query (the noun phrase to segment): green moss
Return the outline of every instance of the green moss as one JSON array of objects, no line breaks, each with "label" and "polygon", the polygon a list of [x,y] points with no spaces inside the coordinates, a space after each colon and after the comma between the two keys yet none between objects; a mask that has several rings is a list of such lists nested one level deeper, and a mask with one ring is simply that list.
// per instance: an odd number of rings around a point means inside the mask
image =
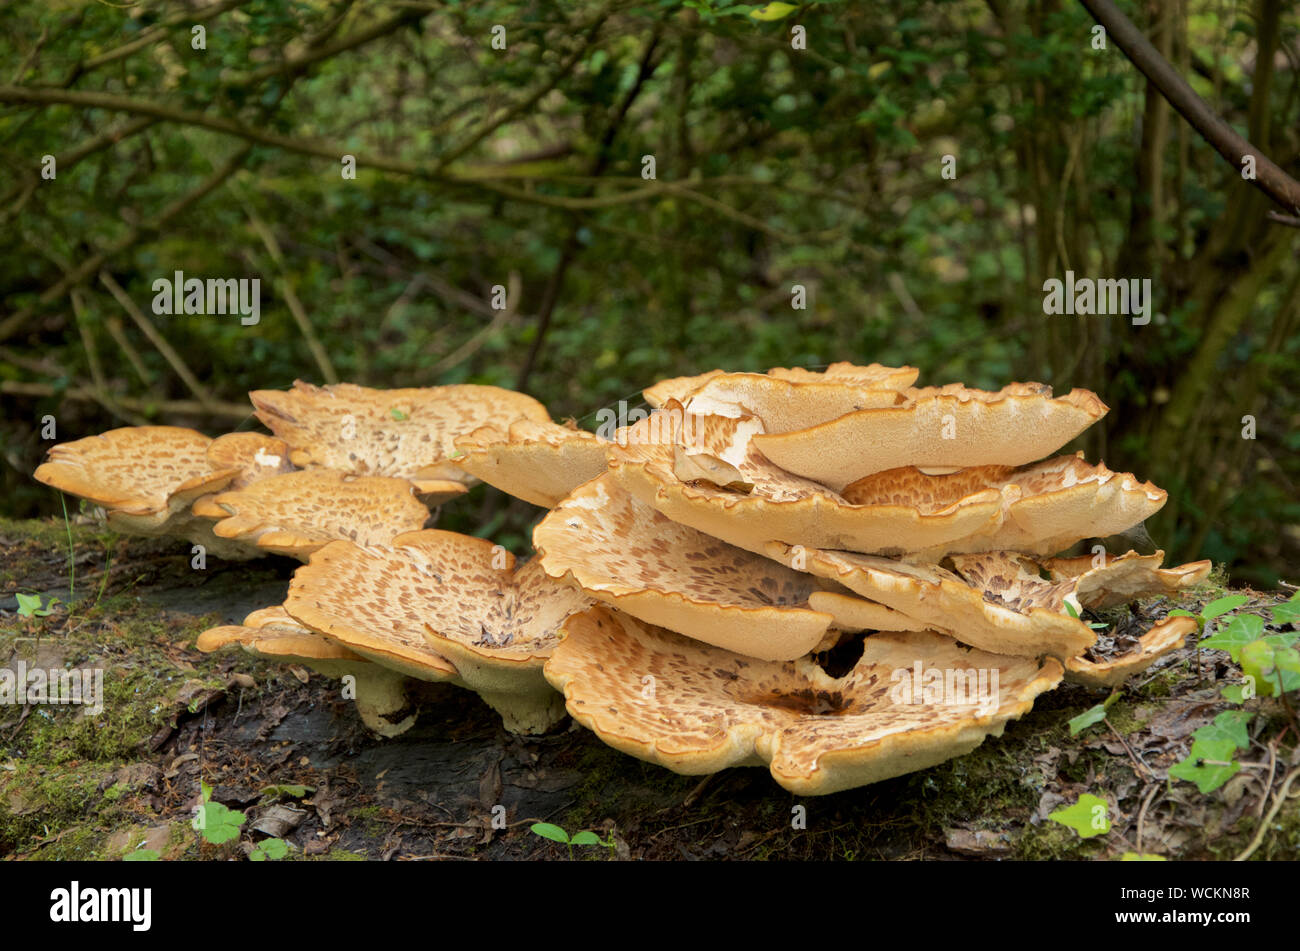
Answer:
[{"label": "green moss", "polygon": [[88,763],[71,763],[62,767],[30,763],[20,760],[11,764],[15,768],[0,771],[0,853],[12,851],[28,852],[39,847],[40,858],[94,857],[85,853],[90,841],[88,834],[97,842],[105,835],[104,830],[95,828],[124,814],[123,805],[105,800],[99,788],[112,772],[111,768]]}]

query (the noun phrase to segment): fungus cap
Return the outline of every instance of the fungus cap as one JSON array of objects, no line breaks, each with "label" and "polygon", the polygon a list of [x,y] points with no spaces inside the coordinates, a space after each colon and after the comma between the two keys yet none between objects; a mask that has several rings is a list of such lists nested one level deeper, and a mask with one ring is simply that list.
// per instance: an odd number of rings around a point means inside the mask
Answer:
[{"label": "fungus cap", "polygon": [[376,662],[420,679],[450,681],[475,691],[504,717],[507,728],[515,732],[542,732],[562,717],[562,707],[541,676],[541,665],[556,640],[558,627],[568,611],[582,609],[590,601],[578,590],[551,582],[537,567],[515,572],[513,555],[488,541],[437,529],[398,534],[388,545],[363,548],[350,542],[333,542],[320,549],[294,576],[285,606],[290,615]]},{"label": "fungus cap", "polygon": [[455,463],[471,475],[511,495],[545,508],[552,508],[575,488],[605,471],[606,442],[590,432],[553,423],[522,419],[511,423],[505,430],[495,425],[484,426],[455,440]]},{"label": "fungus cap", "polygon": [[902,406],[861,410],[815,426],[786,433],[767,433],[754,436],[754,445],[776,465],[839,491],[871,473],[907,466],[952,468],[991,465],[1022,465],[1042,458],[1062,447],[1107,412],[1107,407],[1091,391],[1076,389],[1054,400],[1049,386],[1015,383],[991,393],[956,385],[907,391],[910,399]]},{"label": "fungus cap", "polygon": [[921,558],[937,561],[947,553],[1010,550],[1037,555],[1054,554],[1085,538],[1100,538],[1126,531],[1157,512],[1164,504],[1168,494],[1151,483],[1141,483],[1131,473],[1115,473],[1103,464],[1091,465],[1080,454],[1060,456],[1023,466],[979,466],[945,474],[931,474],[912,466],[875,473],[848,485],[841,494],[848,502],[860,505],[907,504],[932,507],[953,506],[992,489],[1002,495],[1002,515],[974,536],[961,539],[959,543],[915,552]]},{"label": "fungus cap", "polygon": [[964,578],[936,565],[919,565],[855,553],[798,548],[773,542],[768,553],[786,564],[802,564],[811,572],[837,581],[858,594],[914,618],[917,626],[942,631],[969,645],[992,653],[1025,656],[1053,655],[1063,660],[1078,655],[1095,643],[1095,636],[1084,622],[1064,612],[1064,598],[1074,587],[1069,583],[1052,584],[1027,571],[1016,556],[953,556],[967,559],[971,575]]},{"label": "fungus cap", "polygon": [[1066,679],[1092,687],[1113,687],[1149,667],[1162,656],[1182,646],[1186,638],[1197,630],[1196,621],[1192,618],[1179,616],[1162,620],[1139,637],[1137,646],[1128,651],[1094,659],[1084,656],[1070,658],[1066,663]]},{"label": "fungus cap", "polygon": [[790,660],[811,651],[824,637],[833,615],[808,607],[808,597],[818,587],[813,578],[671,520],[620,489],[606,474],[579,487],[535,527],[533,541],[542,565],[553,578],[570,580],[589,594],[647,622],[744,655],[772,660]]},{"label": "fungus cap", "polygon": [[1211,560],[1203,560],[1169,568],[1160,568],[1164,558],[1163,550],[1146,557],[1131,551],[1122,556],[1105,556],[1104,563],[1098,564],[1095,556],[1050,559],[1043,563],[1055,580],[1075,580],[1076,596],[1083,607],[1100,610],[1141,597],[1156,595],[1174,595],[1205,580],[1212,568]]},{"label": "fungus cap", "polygon": [[222,435],[212,440],[206,451],[207,459],[213,470],[238,469],[239,473],[229,484],[229,489],[239,489],[263,479],[294,472],[294,465],[290,462],[288,446],[282,440],[256,432],[236,432]]},{"label": "fungus cap", "polygon": [[385,544],[398,534],[422,528],[430,512],[415,496],[413,484],[402,478],[352,476],[332,470],[313,468],[257,481],[241,489],[223,492],[194,502],[194,514],[218,520],[212,528],[216,536],[306,561],[310,554],[331,541],[345,539],[364,545]]},{"label": "fungus cap", "polygon": [[[926,631],[882,632],[864,638],[862,656],[846,677],[834,680],[808,658],[782,663],[750,659],[646,624],[618,611],[597,607],[567,619],[563,639],[545,665],[547,679],[564,694],[570,715],[606,743],[627,754],[693,776],[734,766],[767,765],[778,784],[799,795],[827,794],[926,768],[974,749],[989,735],[1000,735],[1007,721],[1028,711],[1037,695],[1056,686],[1063,674],[1060,663],[973,652],[941,634]],[[964,693],[929,703],[917,683],[916,704],[909,684],[917,667],[952,675],[953,686]],[[942,702],[973,696],[976,702]]]},{"label": "fungus cap", "polygon": [[[610,475],[625,490],[675,521],[762,555],[768,541],[779,540],[822,548],[898,554],[937,547],[951,547],[955,541],[981,533],[1001,517],[1002,498],[995,489],[974,492],[952,504],[932,505],[923,494],[907,499],[887,499],[868,505],[854,505],[825,486],[777,468],[752,447],[763,426],[755,417],[702,416],[685,412],[671,400],[666,409],[617,433],[618,440],[608,447]],[[688,444],[736,468],[750,490],[742,493],[705,481],[682,482],[675,454],[678,444]]]},{"label": "fungus cap", "polygon": [[225,487],[240,473],[237,467],[214,469],[206,457],[211,440],[193,429],[167,426],[124,427],[50,448],[49,459],[34,472],[36,480],[105,507],[114,526],[141,534],[163,534],[188,518],[188,508],[193,499]]},{"label": "fungus cap", "polygon": [[291,391],[263,390],[249,393],[259,419],[290,447],[290,460],[299,467],[313,465],[358,474],[409,478],[421,493],[437,493],[447,498],[455,489],[446,483],[458,484],[461,492],[475,480],[447,458],[454,452],[453,439],[489,423],[508,424],[519,417],[549,423],[549,414],[543,405],[527,395],[495,387],[464,384],[434,387],[380,390],[345,383],[320,387],[296,381]]},{"label": "fungus cap", "polygon": [[353,677],[355,703],[363,722],[374,731],[386,737],[396,736],[410,728],[416,720],[414,713],[397,721],[391,717],[407,708],[405,676],[372,663],[335,641],[312,631],[293,618],[280,605],[255,611],[246,617],[242,626],[220,626],[201,633],[196,645],[201,652],[212,652],[237,643],[250,653],[267,660],[302,664],[325,676],[337,679],[347,676]]}]

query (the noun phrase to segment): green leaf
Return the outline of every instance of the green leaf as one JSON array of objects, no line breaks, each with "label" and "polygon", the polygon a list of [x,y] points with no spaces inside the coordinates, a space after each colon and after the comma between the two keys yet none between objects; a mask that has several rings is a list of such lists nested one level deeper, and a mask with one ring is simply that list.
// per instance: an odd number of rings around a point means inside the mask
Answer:
[{"label": "green leaf", "polygon": [[208,801],[203,804],[203,822],[201,828],[203,836],[210,844],[219,845],[239,837],[241,827],[245,820],[244,814],[237,810],[231,810],[222,804]]},{"label": "green leaf", "polygon": [[18,615],[25,617],[46,617],[53,613],[53,607],[59,603],[58,599],[51,599],[46,606],[42,606],[42,599],[39,594],[31,595],[17,593],[16,597],[18,604]]},{"label": "green leaf", "polygon": [[549,823],[535,823],[530,828],[533,833],[547,839],[566,844],[569,844],[571,841],[566,831],[560,827]]},{"label": "green leaf", "polygon": [[289,847],[284,840],[277,838],[270,838],[258,843],[249,856],[249,861],[261,861],[282,859],[288,855]]},{"label": "green leaf", "polygon": [[1107,710],[1118,698],[1119,694],[1115,691],[1102,702],[1092,707],[1068,721],[1071,736],[1075,736],[1084,729],[1097,723],[1104,719]]},{"label": "green leaf", "polygon": [[1124,853],[1121,857],[1121,861],[1168,861],[1165,857],[1159,855],[1146,853],[1138,853],[1129,851]]},{"label": "green leaf", "polygon": [[1167,617],[1186,617],[1199,619],[1199,615],[1193,613],[1183,609],[1175,609],[1167,612]]},{"label": "green leaf", "polygon": [[122,857],[124,861],[158,861],[160,858],[160,852],[150,849],[138,849]]},{"label": "green leaf", "polygon": [[1290,623],[1300,625],[1300,590],[1287,601],[1273,607],[1273,618],[1275,623],[1280,624]]},{"label": "green leaf", "polygon": [[606,845],[592,830],[583,830],[574,834],[570,842],[574,845]]},{"label": "green leaf", "polygon": [[1248,614],[1235,616],[1224,628],[1200,642],[1200,647],[1226,650],[1235,662],[1240,663],[1240,652],[1245,645],[1260,638],[1264,630],[1264,621],[1260,617]]},{"label": "green leaf", "polygon": [[1249,711],[1228,711],[1218,715],[1212,723],[1200,728],[1193,733],[1193,743],[1188,757],[1170,768],[1169,776],[1196,783],[1200,792],[1207,793],[1217,789],[1240,770],[1240,764],[1233,760],[1236,750],[1250,744],[1246,727],[1255,714]]},{"label": "green leaf", "polygon": [[1059,808],[1047,817],[1052,820],[1072,828],[1083,838],[1089,838],[1104,834],[1110,830],[1110,822],[1108,816],[1108,806],[1105,800],[1091,794],[1084,793],[1073,806]]},{"label": "green leaf", "polygon": [[1209,621],[1235,609],[1248,602],[1249,598],[1244,595],[1231,595],[1214,600],[1206,605],[1201,612],[1202,620]]},{"label": "green leaf", "polygon": [[795,5],[782,2],[770,2],[750,12],[749,17],[761,21],[772,21],[782,19],[799,8]]},{"label": "green leaf", "polygon": [[396,408],[390,409],[390,414],[393,419],[397,421],[403,421],[409,418],[407,414],[401,410]]},{"label": "green leaf", "polygon": [[1246,676],[1255,678],[1259,695],[1270,696],[1300,688],[1300,652],[1273,637],[1252,641],[1241,649],[1241,664],[1243,672]]},{"label": "green leaf", "polygon": [[1079,618],[1079,614],[1071,601],[1067,600],[1064,603],[1064,607],[1067,614],[1072,618],[1077,619]]},{"label": "green leaf", "polygon": [[1233,703],[1240,704],[1251,698],[1244,696],[1245,684],[1234,684],[1226,686],[1221,689],[1221,696]]}]

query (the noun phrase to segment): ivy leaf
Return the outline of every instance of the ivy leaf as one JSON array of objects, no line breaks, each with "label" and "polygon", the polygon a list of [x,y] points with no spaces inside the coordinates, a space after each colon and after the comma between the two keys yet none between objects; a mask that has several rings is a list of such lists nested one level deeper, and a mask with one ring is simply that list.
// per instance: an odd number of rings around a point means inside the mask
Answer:
[{"label": "ivy leaf", "polygon": [[569,844],[571,841],[566,831],[562,828],[553,824],[547,823],[535,823],[530,828],[533,833],[547,839],[566,844]]},{"label": "ivy leaf", "polygon": [[1201,618],[1207,622],[1239,607],[1246,603],[1250,599],[1245,595],[1230,595],[1215,600],[1206,605],[1201,612]]},{"label": "ivy leaf", "polygon": [[1261,637],[1264,630],[1264,620],[1256,615],[1237,615],[1226,627],[1200,642],[1202,648],[1214,648],[1227,651],[1234,662],[1240,663],[1241,648]]},{"label": "ivy leaf", "polygon": [[1217,789],[1240,770],[1240,764],[1232,759],[1237,749],[1249,745],[1247,725],[1255,714],[1249,711],[1228,711],[1218,715],[1211,724],[1201,727],[1193,733],[1193,742],[1189,756],[1169,769],[1169,776],[1196,783],[1200,792],[1207,793]]},{"label": "ivy leaf", "polygon": [[1226,686],[1221,689],[1221,696],[1233,703],[1240,704],[1251,698],[1244,696],[1245,684],[1234,684]]},{"label": "ivy leaf", "polygon": [[42,599],[39,594],[31,595],[17,593],[16,597],[18,604],[18,615],[25,617],[46,617],[53,613],[54,606],[58,603],[57,599],[51,599],[48,605],[42,606]]},{"label": "ivy leaf", "polygon": [[1049,819],[1073,828],[1083,838],[1089,838],[1104,834],[1110,830],[1110,822],[1108,816],[1108,803],[1095,795],[1084,793],[1074,805],[1060,808],[1048,815]]},{"label": "ivy leaf", "polygon": [[1241,649],[1241,665],[1244,674],[1255,678],[1260,696],[1270,696],[1295,689],[1300,689],[1300,651],[1284,643],[1279,643],[1272,637],[1252,641]]},{"label": "ivy leaf", "polygon": [[1300,590],[1287,601],[1273,607],[1273,614],[1274,622],[1278,624],[1290,623],[1300,625]]},{"label": "ivy leaf", "polygon": [[770,2],[750,12],[749,16],[755,20],[764,21],[773,21],[782,19],[799,8],[795,5],[782,2]]}]

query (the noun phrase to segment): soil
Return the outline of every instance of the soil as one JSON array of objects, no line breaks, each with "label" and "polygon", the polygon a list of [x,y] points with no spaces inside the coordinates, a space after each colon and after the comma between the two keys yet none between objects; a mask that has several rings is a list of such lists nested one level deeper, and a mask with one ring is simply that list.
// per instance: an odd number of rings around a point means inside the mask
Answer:
[{"label": "soil", "polygon": [[[620,754],[568,719],[545,737],[514,737],[474,694],[449,685],[425,685],[417,691],[418,721],[408,733],[386,740],[368,731],[335,682],[302,669],[263,663],[238,650],[205,656],[193,647],[199,632],[282,601],[296,562],[278,559],[192,568],[187,545],[128,537],[60,522],[0,522],[0,665],[102,667],[106,705],[99,717],[55,706],[0,706],[0,855],[8,859],[118,858],[141,847],[164,859],[244,859],[269,836],[289,843],[287,860],[660,859],[1114,859],[1131,852],[1177,859],[1230,858],[1248,847],[1298,755],[1292,715],[1274,699],[1250,700],[1252,745],[1238,754],[1247,767],[1213,793],[1167,775],[1188,754],[1192,732],[1233,706],[1219,692],[1241,675],[1225,653],[1187,646],[1124,685],[1103,721],[1071,737],[1067,721],[1106,698],[1106,692],[1068,684],[1040,698],[1035,709],[972,753],[931,769],[827,797],[797,798],[776,785],[765,768],[733,769],[711,777],[685,777]],[[1289,801],[1277,812],[1251,855],[1262,860],[1300,855],[1300,801]],[[213,801],[245,814],[238,838],[213,846],[191,826],[203,783]],[[1110,831],[1087,839],[1047,816],[1087,792],[1107,800]],[[530,831],[536,821],[596,832],[606,844],[569,848]],[[1174,604],[1161,599],[1103,614],[1114,630],[1126,631],[1130,615],[1160,616]],[[19,592],[59,599],[44,618],[19,616]],[[1266,617],[1282,595],[1247,591],[1246,610]],[[1178,605],[1194,610],[1225,590],[1207,583]]]}]

